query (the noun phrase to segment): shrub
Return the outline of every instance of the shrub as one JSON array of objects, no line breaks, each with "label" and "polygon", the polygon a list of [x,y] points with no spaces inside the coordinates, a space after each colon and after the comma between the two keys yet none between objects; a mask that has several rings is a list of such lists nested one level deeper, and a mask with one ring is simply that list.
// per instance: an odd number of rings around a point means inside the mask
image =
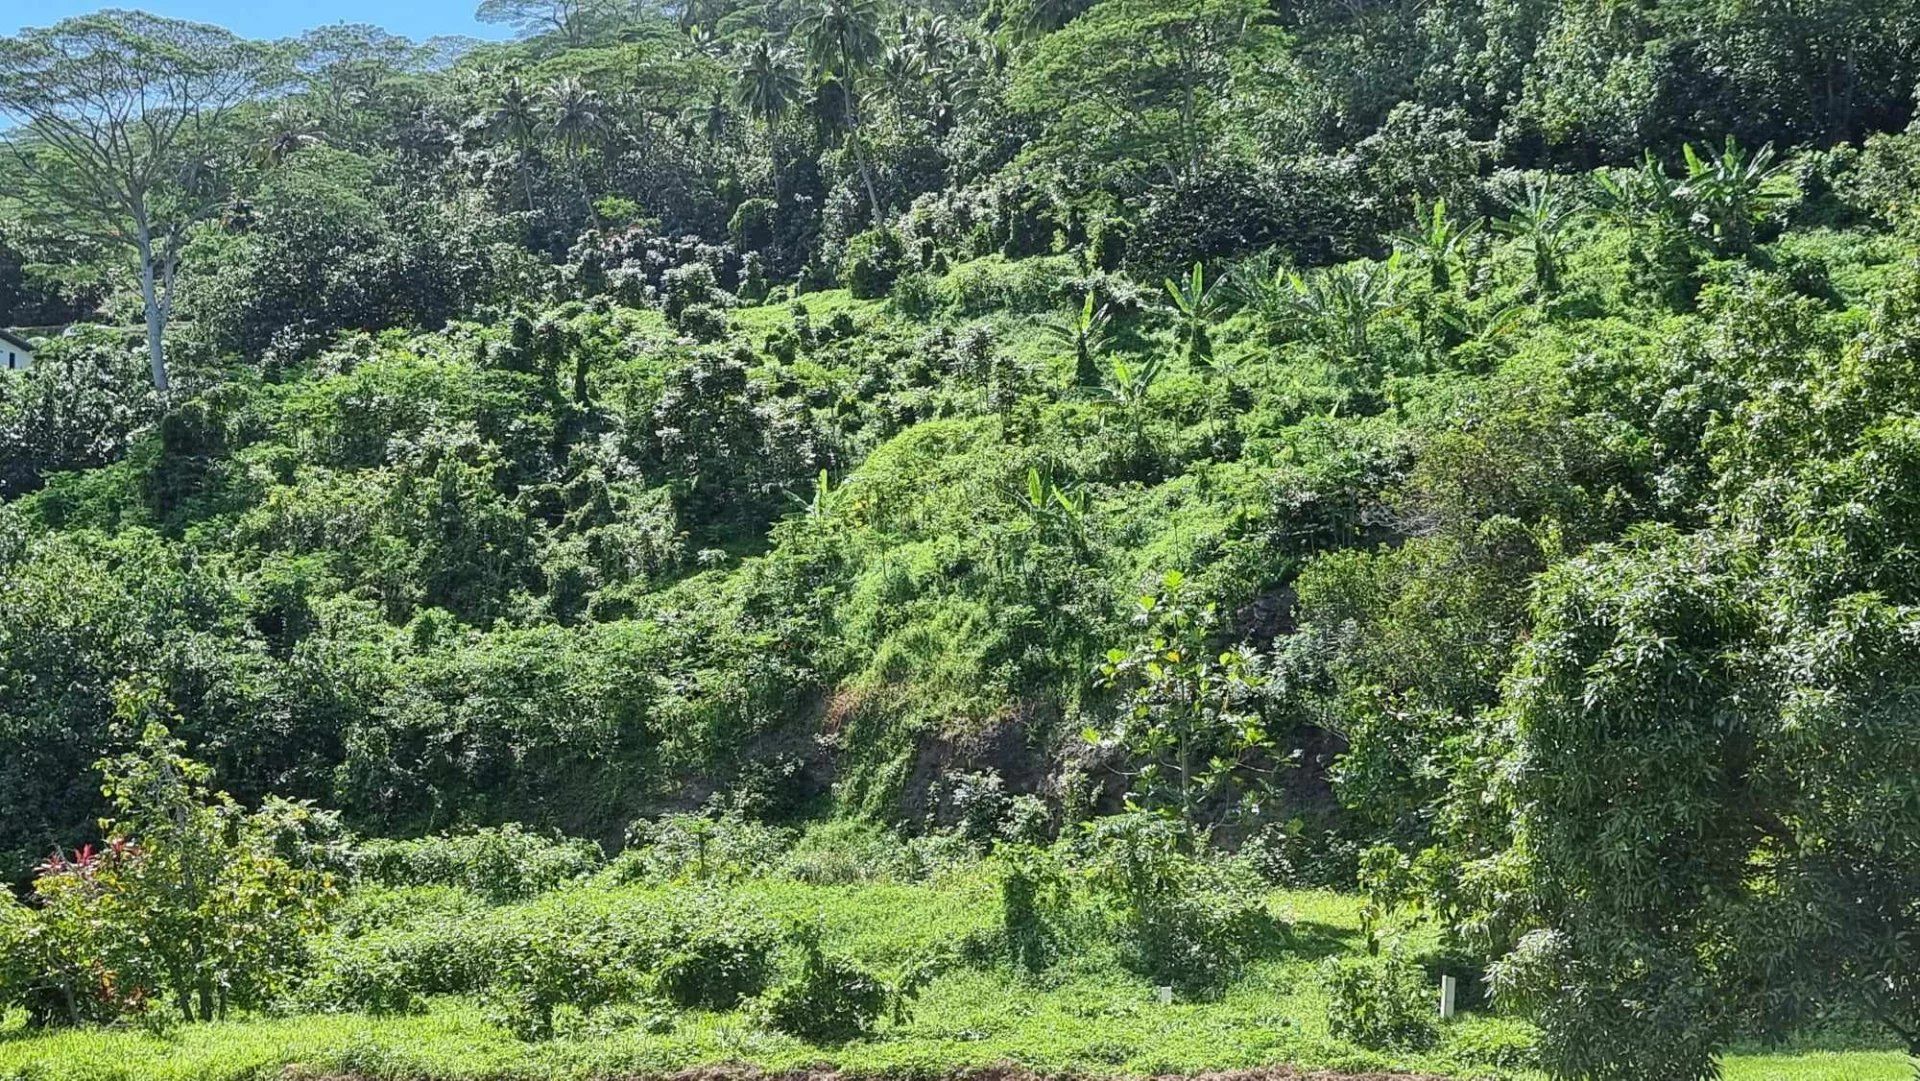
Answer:
[{"label": "shrub", "polygon": [[681,333],[697,342],[706,343],[716,342],[726,337],[728,330],[728,320],[725,312],[715,305],[704,303],[688,304],[674,319],[675,326]]},{"label": "shrub", "polygon": [[744,252],[757,252],[767,249],[774,242],[777,207],[772,200],[764,198],[754,198],[743,201],[736,209],[729,222],[729,236],[734,246]]},{"label": "shrub", "polygon": [[932,274],[923,270],[914,270],[900,276],[892,286],[890,300],[893,307],[902,314],[912,318],[923,319],[935,313],[940,306],[941,300],[936,280]]},{"label": "shrub", "polygon": [[412,1011],[420,996],[472,992],[486,988],[511,948],[511,933],[499,924],[472,917],[458,917],[432,912],[403,924],[350,935],[342,928],[320,948],[311,978],[299,989],[298,1000],[313,1009],[330,1010],[348,1009],[375,1013]]},{"label": "shrub", "polygon": [[1034,974],[1051,966],[1065,938],[1064,918],[1069,897],[1057,864],[1046,850],[1027,846],[1009,846],[1001,854],[1003,869],[1001,881],[1002,923],[1008,958],[1016,970]]},{"label": "shrub", "polygon": [[980,315],[1003,310],[1026,313],[1040,313],[1054,310],[1065,297],[1061,284],[1078,271],[1077,262],[1070,256],[1047,256],[1011,262],[1000,256],[994,255],[954,267],[945,280],[945,301],[963,315]]},{"label": "shrub", "polygon": [[1212,864],[1184,853],[1184,831],[1172,821],[1141,811],[1102,818],[1090,824],[1093,885],[1105,896],[1122,945],[1122,961],[1134,971],[1175,988],[1183,997],[1198,998],[1214,995],[1240,974],[1246,958],[1269,936],[1273,926],[1257,888],[1228,866]]},{"label": "shrub", "polygon": [[947,801],[955,828],[964,837],[973,842],[988,842],[999,835],[1010,799],[1005,791],[1003,779],[995,771],[955,774],[949,782]]},{"label": "shrub", "polygon": [[666,948],[657,965],[657,991],[670,1002],[683,1008],[728,1009],[765,990],[773,971],[773,960],[780,938],[777,926],[752,908],[701,895],[672,909],[666,916]]},{"label": "shrub", "polygon": [[632,995],[637,989],[635,970],[621,963],[622,950],[604,925],[568,933],[553,933],[561,929],[534,925],[511,937],[504,945],[485,995],[489,1018],[523,1039],[542,1039],[553,1035],[556,1011],[565,1008],[588,1012],[600,1006]]},{"label": "shrub", "polygon": [[799,971],[768,993],[764,1004],[773,1027],[818,1044],[841,1044],[868,1034],[885,1009],[889,995],[877,977],[849,961],[826,955],[820,945],[818,928],[809,926],[796,931],[794,941],[802,956]]},{"label": "shrub", "polygon": [[904,852],[900,839],[891,832],[869,823],[843,820],[818,825],[809,829],[786,855],[783,870],[789,878],[815,885],[830,885],[881,880],[898,877]]},{"label": "shrub", "polygon": [[688,813],[668,815],[630,825],[627,832],[628,850],[615,860],[607,872],[617,882],[648,881],[652,882],[733,880],[765,873],[774,867],[793,843],[790,831],[749,820],[733,809],[717,815]]},{"label": "shrub", "polygon": [[541,836],[513,824],[461,834],[406,840],[373,840],[362,843],[353,855],[352,864],[357,881],[390,886],[450,885],[498,902],[528,898],[581,878],[602,864],[604,857],[597,843],[585,839]]},{"label": "shrub", "polygon": [[397,948],[402,942],[393,936],[377,935],[353,941],[352,948],[339,950],[326,958],[317,975],[302,988],[299,998],[302,1004],[316,1008],[350,1009],[375,1015],[418,1013],[423,1007],[416,975]]},{"label": "shrub", "polygon": [[696,305],[714,305],[721,302],[717,276],[711,266],[704,262],[691,262],[665,271],[662,277],[663,307],[668,318],[677,322],[687,308]]},{"label": "shrub", "polygon": [[[87,846],[71,856],[58,851],[40,867],[34,885],[36,908],[0,895],[0,1011],[21,1006],[37,1024],[105,1021],[170,1008],[188,1023],[224,1017],[230,1009],[261,1007],[284,991],[307,962],[306,938],[321,926],[335,893],[330,876],[291,864],[275,851],[306,809],[277,801],[262,811],[247,813],[229,795],[209,789],[210,769],[182,755],[183,746],[159,722],[149,722],[132,752],[98,763],[113,812],[103,847]],[[121,718],[134,721],[156,709],[147,695],[133,691],[120,701]]]},{"label": "shrub", "polygon": [[835,821],[810,828],[785,857],[782,869],[788,878],[817,885],[826,885],[881,881],[918,882],[980,862],[980,848],[953,833],[935,832],[903,839],[891,831],[863,822]]},{"label": "shrub", "polygon": [[1000,835],[1006,840],[1015,844],[1038,845],[1045,844],[1051,835],[1053,824],[1053,813],[1043,798],[1030,793],[1015,795],[1010,801],[999,825]]},{"label": "shrub", "polygon": [[1439,1037],[1435,1002],[1429,994],[1423,969],[1397,952],[1381,956],[1335,958],[1323,965],[1322,976],[1328,995],[1328,1020],[1330,1032],[1336,1037],[1373,1050],[1420,1050],[1432,1047]]},{"label": "shrub", "polygon": [[841,278],[855,298],[872,299],[884,297],[906,267],[907,255],[905,244],[899,233],[893,229],[881,227],[859,233],[849,239],[841,268]]},{"label": "shrub", "polygon": [[1296,816],[1283,823],[1269,823],[1251,836],[1241,847],[1240,858],[1265,879],[1275,884],[1295,888],[1353,889],[1358,873],[1358,843],[1340,834],[1336,827],[1324,821]]}]

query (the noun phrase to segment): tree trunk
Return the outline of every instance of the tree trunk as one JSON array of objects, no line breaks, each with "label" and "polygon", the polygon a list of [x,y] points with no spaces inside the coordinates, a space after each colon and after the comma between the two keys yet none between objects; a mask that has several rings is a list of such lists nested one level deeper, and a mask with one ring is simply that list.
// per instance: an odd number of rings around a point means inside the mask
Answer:
[{"label": "tree trunk", "polygon": [[145,317],[150,365],[155,388],[164,395],[169,388],[164,352],[163,337],[165,318],[161,307],[156,280],[155,262],[150,228],[143,211],[136,214],[137,246],[140,260],[141,286]]},{"label": "tree trunk", "polygon": [[589,195],[584,174],[584,165],[582,160],[576,155],[573,162],[573,170],[578,194],[588,214],[592,228],[599,230],[602,224],[597,211]]},{"label": "tree trunk", "polygon": [[877,227],[881,224],[882,212],[865,153],[864,146],[859,134],[860,124],[860,113],[850,78],[847,85],[848,107],[848,135],[869,201],[871,213],[871,224]]},{"label": "tree trunk", "polygon": [[853,136],[853,148],[871,208],[871,223],[876,226],[880,225],[883,216],[862,144],[856,132]]}]

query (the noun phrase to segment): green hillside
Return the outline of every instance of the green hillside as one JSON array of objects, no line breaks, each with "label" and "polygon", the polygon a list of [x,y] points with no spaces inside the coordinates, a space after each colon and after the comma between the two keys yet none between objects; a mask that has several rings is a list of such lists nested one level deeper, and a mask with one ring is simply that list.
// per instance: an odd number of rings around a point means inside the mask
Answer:
[{"label": "green hillside", "polygon": [[[1920,1044],[1920,122],[1920,10],[1908,4],[934,0],[717,0],[680,6],[488,0],[480,15],[518,27],[511,43],[414,42],[344,24],[270,44],[141,13],[103,12],[0,42],[0,322],[34,349],[31,370],[0,373],[0,872],[0,1078],[606,1078],[720,1064],[921,1075],[1000,1066],[1101,1076],[1285,1067],[1509,1079],[1895,1078]],[[1434,1019],[1439,978],[1459,981],[1461,1016]]]}]

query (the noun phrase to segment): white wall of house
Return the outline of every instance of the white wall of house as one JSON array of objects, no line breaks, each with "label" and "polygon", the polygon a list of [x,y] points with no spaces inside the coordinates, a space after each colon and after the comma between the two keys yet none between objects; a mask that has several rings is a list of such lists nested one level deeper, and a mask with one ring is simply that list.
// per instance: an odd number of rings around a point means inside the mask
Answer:
[{"label": "white wall of house", "polygon": [[31,367],[34,357],[31,349],[8,338],[0,337],[0,371],[23,371]]}]

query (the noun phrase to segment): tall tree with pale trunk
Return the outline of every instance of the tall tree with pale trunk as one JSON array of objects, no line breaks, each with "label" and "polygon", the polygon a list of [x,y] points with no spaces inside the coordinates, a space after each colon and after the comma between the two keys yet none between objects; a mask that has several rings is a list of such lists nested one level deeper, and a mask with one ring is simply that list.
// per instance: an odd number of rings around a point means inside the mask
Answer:
[{"label": "tall tree with pale trunk", "polygon": [[236,110],[274,85],[279,69],[277,50],[211,26],[127,11],[104,11],[0,39],[0,120],[14,125],[2,138],[26,178],[19,196],[32,211],[66,233],[94,237],[135,253],[153,381],[163,393],[169,384],[164,342],[182,252],[194,225],[218,213],[232,188],[226,164],[246,159],[232,126]]}]

